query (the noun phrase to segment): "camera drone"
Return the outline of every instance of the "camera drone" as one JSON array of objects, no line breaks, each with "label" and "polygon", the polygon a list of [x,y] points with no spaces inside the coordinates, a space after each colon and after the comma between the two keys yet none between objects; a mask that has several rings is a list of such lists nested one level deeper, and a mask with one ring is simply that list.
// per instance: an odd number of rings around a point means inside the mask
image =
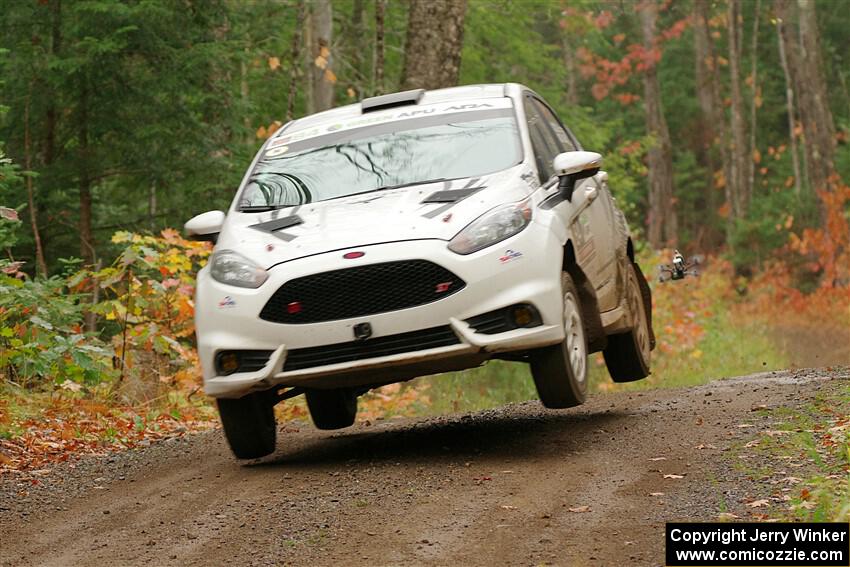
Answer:
[{"label": "camera drone", "polygon": [[674,250],[671,264],[663,264],[659,266],[659,282],[664,282],[672,280],[680,280],[688,276],[696,277],[700,274],[697,266],[701,264],[704,259],[700,256],[695,256],[686,261],[685,257],[677,250]]}]

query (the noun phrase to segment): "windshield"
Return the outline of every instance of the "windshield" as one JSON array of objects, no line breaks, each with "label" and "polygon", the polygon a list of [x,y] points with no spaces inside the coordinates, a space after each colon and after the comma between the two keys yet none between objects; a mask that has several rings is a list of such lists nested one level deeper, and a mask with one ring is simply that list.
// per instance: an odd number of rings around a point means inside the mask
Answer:
[{"label": "windshield", "polygon": [[420,182],[479,176],[508,168],[519,163],[522,155],[517,128],[512,109],[504,108],[421,117],[327,134],[283,145],[275,140],[263,149],[264,154],[257,163],[239,200],[239,208],[271,206],[292,206]]}]

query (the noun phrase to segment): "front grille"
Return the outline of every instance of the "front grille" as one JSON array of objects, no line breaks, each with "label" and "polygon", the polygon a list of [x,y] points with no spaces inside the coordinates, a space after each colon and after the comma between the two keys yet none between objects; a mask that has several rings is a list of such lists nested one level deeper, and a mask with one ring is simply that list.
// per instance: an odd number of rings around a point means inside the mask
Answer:
[{"label": "front grille", "polygon": [[459,344],[459,340],[449,326],[443,326],[360,341],[289,350],[283,371],[290,371],[339,363],[356,361]]},{"label": "front grille", "polygon": [[465,287],[465,282],[450,271],[432,262],[423,260],[408,260],[374,264],[319,273],[290,280],[277,290],[262,309],[260,317],[265,320],[278,323],[299,324],[345,319],[404,309],[433,302],[458,292]]}]

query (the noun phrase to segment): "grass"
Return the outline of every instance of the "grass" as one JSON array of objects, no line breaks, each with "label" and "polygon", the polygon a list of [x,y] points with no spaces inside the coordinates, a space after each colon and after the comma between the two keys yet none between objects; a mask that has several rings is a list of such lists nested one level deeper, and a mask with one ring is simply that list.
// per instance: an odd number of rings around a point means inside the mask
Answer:
[{"label": "grass", "polygon": [[[769,516],[775,519],[789,521],[850,521],[850,386],[843,382],[816,397],[814,401],[796,409],[778,408],[764,413],[774,420],[774,427],[786,434],[773,436],[763,435],[757,438],[758,442],[755,452],[770,465],[766,471],[743,470],[751,476],[758,475],[769,477],[785,476],[785,480],[798,477],[778,493],[774,490],[774,497],[779,496],[784,505],[770,507]],[[791,477],[783,471],[774,471],[775,463],[787,464]],[[740,453],[743,449],[739,447],[735,453]]]},{"label": "grass", "polygon": [[[614,384],[609,377],[601,353],[591,356],[589,378],[591,392],[696,386],[715,379],[784,368],[786,357],[773,346],[765,329],[755,326],[731,326],[726,315],[719,315],[705,322],[705,331],[696,349],[685,352],[661,352],[659,348],[653,352],[653,373],[648,379],[626,384]],[[416,415],[434,415],[483,410],[510,403],[538,399],[528,365],[521,363],[492,361],[478,368],[422,378],[412,381],[407,387],[416,387],[428,392],[430,403],[418,408]]]}]

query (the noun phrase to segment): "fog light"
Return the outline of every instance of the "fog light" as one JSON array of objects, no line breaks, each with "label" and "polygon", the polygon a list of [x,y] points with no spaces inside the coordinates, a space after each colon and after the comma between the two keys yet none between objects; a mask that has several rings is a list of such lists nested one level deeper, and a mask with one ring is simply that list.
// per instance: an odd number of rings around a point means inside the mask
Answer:
[{"label": "fog light", "polygon": [[533,315],[529,307],[525,305],[516,306],[512,311],[513,322],[519,327],[523,327],[529,324],[533,321]]},{"label": "fog light", "polygon": [[220,373],[225,374],[230,374],[236,371],[239,367],[239,358],[237,354],[233,352],[227,352],[219,354],[217,364]]}]

